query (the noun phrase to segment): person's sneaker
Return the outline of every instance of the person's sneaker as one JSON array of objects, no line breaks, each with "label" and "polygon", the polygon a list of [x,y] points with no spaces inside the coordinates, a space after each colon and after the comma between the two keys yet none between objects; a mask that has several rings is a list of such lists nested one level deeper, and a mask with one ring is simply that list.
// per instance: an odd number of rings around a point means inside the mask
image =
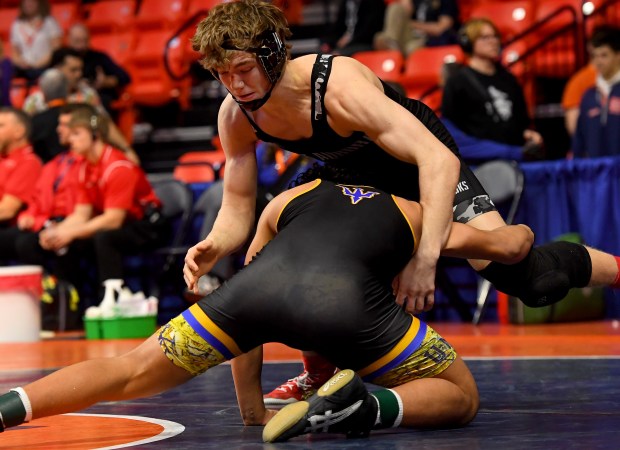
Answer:
[{"label": "person's sneaker", "polygon": [[310,375],[306,370],[296,377],[289,380],[269,393],[264,395],[264,404],[268,407],[273,407],[282,406],[304,400],[312,396],[320,386],[321,386],[333,375],[333,371]]},{"label": "person's sneaker", "polygon": [[280,442],[302,434],[313,433],[346,433],[348,437],[367,437],[375,422],[378,409],[377,402],[368,392],[361,378],[351,370],[347,369],[337,373],[331,378],[311,397],[306,401],[301,401],[286,406],[281,410],[268,422],[263,431],[263,442]]}]

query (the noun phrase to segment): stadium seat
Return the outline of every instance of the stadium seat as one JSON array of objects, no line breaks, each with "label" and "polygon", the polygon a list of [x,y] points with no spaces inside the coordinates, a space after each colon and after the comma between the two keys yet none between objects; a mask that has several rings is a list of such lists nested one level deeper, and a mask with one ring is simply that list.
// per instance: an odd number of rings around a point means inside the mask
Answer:
[{"label": "stadium seat", "polygon": [[406,59],[404,73],[400,80],[400,83],[406,91],[408,97],[419,99],[427,92],[439,84],[442,67],[444,63],[461,62],[465,59],[462,49],[457,45],[448,45],[450,46],[428,47],[423,47],[411,53]]},{"label": "stadium seat", "polygon": [[65,34],[66,35],[70,27],[77,22],[82,21],[82,14],[80,2],[64,2],[62,3],[51,3],[51,14],[56,20]]},{"label": "stadium seat", "polygon": [[104,33],[126,31],[132,28],[134,20],[136,8],[136,0],[101,0],[88,5],[88,13],[86,19],[86,23],[92,35],[100,33]]},{"label": "stadium seat", "polygon": [[540,26],[536,29],[537,42],[543,43],[535,53],[535,60],[532,68],[537,75],[549,77],[567,77],[574,73],[583,62],[583,41],[582,30],[583,18],[581,10],[582,0],[548,0],[537,4],[535,12],[535,21],[540,22]]},{"label": "stadium seat", "polygon": [[399,50],[378,50],[376,51],[367,51],[355,53],[352,57],[370,68],[377,76],[386,81],[398,82],[401,77],[404,64],[404,58],[402,54]]},{"label": "stadium seat", "polygon": [[225,2],[224,0],[190,0],[189,3],[187,13],[187,17],[191,17],[201,11],[208,11],[216,5]]},{"label": "stadium seat", "polygon": [[214,149],[216,150],[194,151],[186,152],[178,158],[179,164],[188,164],[205,163],[210,165],[217,171],[224,165],[226,158],[223,149]]},{"label": "stadium seat", "polygon": [[29,89],[28,82],[25,78],[14,78],[11,80],[10,93],[10,101],[12,106],[19,109],[23,107],[24,102],[29,93]]},{"label": "stadium seat", "polygon": [[4,7],[0,9],[0,38],[5,48],[5,53],[10,44],[10,32],[12,23],[14,22],[18,15],[18,8],[9,7],[9,8]]},{"label": "stadium seat", "polygon": [[91,37],[91,48],[107,53],[115,62],[121,66],[126,67],[132,58],[135,44],[135,36],[133,32],[129,31],[114,33],[104,33],[96,34]]},{"label": "stadium seat", "polygon": [[169,67],[173,74],[179,74],[186,70],[186,65],[183,61],[183,48],[178,37],[169,42],[170,38],[170,31],[150,31],[137,33],[137,41],[131,61],[128,67],[132,77],[131,94],[136,104],[151,106],[161,106],[173,100],[178,101],[183,108],[187,108],[189,104],[189,93],[191,80],[188,76],[181,80],[174,80],[168,71],[164,62],[166,56]]},{"label": "stadium seat", "polygon": [[169,29],[177,28],[181,23],[187,19],[187,0],[149,0],[142,3],[135,17],[135,26],[137,30]]},{"label": "stadium seat", "polygon": [[471,18],[486,18],[491,20],[498,28],[501,34],[502,42],[511,40],[513,37],[529,28],[534,23],[534,2],[525,0],[510,0],[506,1],[497,1],[480,3],[471,8]]},{"label": "stadium seat", "polygon": [[212,183],[215,179],[215,172],[213,167],[207,163],[192,163],[188,164],[178,164],[173,171],[173,175],[174,179],[190,184],[191,183]]}]

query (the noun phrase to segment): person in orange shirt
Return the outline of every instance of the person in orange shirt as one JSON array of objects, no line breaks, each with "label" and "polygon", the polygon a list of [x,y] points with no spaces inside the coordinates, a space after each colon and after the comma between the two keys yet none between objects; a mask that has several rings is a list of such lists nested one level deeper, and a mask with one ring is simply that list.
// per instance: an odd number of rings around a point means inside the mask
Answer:
[{"label": "person in orange shirt", "polygon": [[42,165],[41,161],[34,153],[28,138],[30,131],[30,120],[26,114],[21,111],[11,107],[2,107],[0,111],[0,226],[9,226],[14,224],[18,213],[31,201],[34,193],[34,187],[41,171]]},{"label": "person in orange shirt", "polygon": [[574,135],[576,129],[579,112],[579,106],[584,93],[590,88],[595,85],[596,77],[596,68],[590,63],[576,72],[568,81],[563,92],[561,104],[564,111],[565,122],[565,126],[570,136]]}]

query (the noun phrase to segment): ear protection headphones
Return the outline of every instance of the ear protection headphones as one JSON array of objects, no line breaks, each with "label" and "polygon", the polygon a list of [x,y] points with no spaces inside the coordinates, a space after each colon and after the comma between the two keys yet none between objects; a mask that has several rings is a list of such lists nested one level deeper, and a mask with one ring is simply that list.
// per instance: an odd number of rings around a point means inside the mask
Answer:
[{"label": "ear protection headphones", "polygon": [[459,30],[457,36],[457,41],[464,53],[471,55],[473,52],[473,43],[470,38],[468,32],[468,25],[466,22]]},{"label": "ear protection headphones", "polygon": [[93,141],[99,138],[101,133],[100,134],[99,125],[99,119],[97,115],[94,114],[90,116],[90,118],[89,123]]}]

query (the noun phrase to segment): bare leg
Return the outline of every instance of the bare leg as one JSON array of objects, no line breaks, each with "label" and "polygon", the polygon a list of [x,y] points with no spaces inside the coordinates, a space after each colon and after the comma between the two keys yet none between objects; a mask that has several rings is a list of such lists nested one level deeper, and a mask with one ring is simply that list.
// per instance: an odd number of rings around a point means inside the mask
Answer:
[{"label": "bare leg", "polygon": [[619,267],[614,256],[613,255],[585,246],[590,256],[592,264],[592,274],[588,286],[608,286],[613,284],[617,280]]},{"label": "bare leg", "polygon": [[102,401],[117,401],[149,396],[165,391],[190,380],[192,375],[175,365],[167,359],[158,343],[156,333],[135,349],[124,355],[117,357],[84,361],[59,370],[24,387],[32,405],[33,419],[80,410]]},{"label": "bare leg", "polygon": [[458,357],[450,367],[436,377],[430,378],[417,379],[393,388],[401,397],[403,404],[403,419],[400,426],[411,427],[439,427],[462,426],[470,422],[476,415],[479,405],[479,396],[475,381],[471,373],[462,359]]}]

